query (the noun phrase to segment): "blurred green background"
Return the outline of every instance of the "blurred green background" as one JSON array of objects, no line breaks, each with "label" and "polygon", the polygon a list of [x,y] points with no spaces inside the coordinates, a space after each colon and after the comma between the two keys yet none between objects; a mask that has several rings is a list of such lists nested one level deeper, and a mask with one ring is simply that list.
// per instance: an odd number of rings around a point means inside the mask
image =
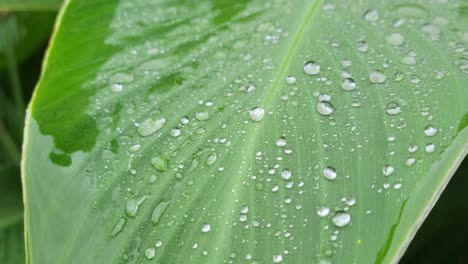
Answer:
[{"label": "blurred green background", "polygon": [[[33,92],[34,87],[39,77],[42,61],[48,42],[53,30],[53,26],[60,0],[0,0],[0,181],[0,264],[18,264],[25,263],[23,231],[23,216],[20,169],[22,133],[26,106]],[[466,158],[452,179],[435,207],[417,234],[400,263],[410,264],[415,263],[432,264],[453,263],[457,264],[468,263],[468,191],[468,160]]]}]

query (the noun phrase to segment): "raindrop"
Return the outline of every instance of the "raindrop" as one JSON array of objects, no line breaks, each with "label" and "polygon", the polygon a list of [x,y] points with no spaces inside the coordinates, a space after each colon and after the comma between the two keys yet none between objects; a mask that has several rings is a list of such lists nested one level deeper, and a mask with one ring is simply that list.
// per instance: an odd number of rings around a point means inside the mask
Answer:
[{"label": "raindrop", "polygon": [[368,46],[367,42],[363,41],[359,41],[358,43],[357,41],[357,48],[356,48],[358,52],[364,53],[368,52]]},{"label": "raindrop", "polygon": [[386,113],[390,115],[396,115],[400,113],[401,113],[401,109],[398,103],[395,102],[391,102],[386,105]]},{"label": "raindrop", "polygon": [[139,199],[131,199],[127,202],[126,207],[126,214],[130,217],[135,217],[137,213],[139,206],[146,200],[146,196],[144,196]]},{"label": "raindrop", "polygon": [[403,36],[399,33],[392,33],[386,37],[386,41],[390,44],[394,46],[399,46],[403,44],[404,40]]},{"label": "raindrop", "polygon": [[378,20],[379,19],[379,15],[378,11],[373,9],[370,9],[365,12],[363,18],[367,21],[373,22]]},{"label": "raindrop", "polygon": [[156,157],[151,160],[151,165],[158,171],[163,172],[167,170],[168,164],[168,160],[160,156]]},{"label": "raindrop", "polygon": [[433,137],[437,132],[439,130],[431,125],[429,125],[425,127],[424,134],[429,137]]},{"label": "raindrop", "polygon": [[286,83],[289,84],[295,84],[296,82],[296,78],[294,76],[290,75],[286,77]]},{"label": "raindrop", "polygon": [[328,167],[323,170],[323,175],[326,179],[331,180],[335,180],[337,176],[336,170],[332,167]]},{"label": "raindrop", "polygon": [[204,223],[203,225],[202,223],[201,231],[204,233],[208,233],[211,229],[210,225],[208,223]]},{"label": "raindrop", "polygon": [[113,84],[111,87],[111,90],[114,92],[119,92],[123,91],[123,85],[121,84],[115,83],[117,84]]},{"label": "raindrop", "polygon": [[409,167],[413,165],[415,162],[416,161],[415,158],[411,157],[410,157],[406,160],[405,164],[407,164],[405,165]]},{"label": "raindrop", "polygon": [[408,151],[411,153],[413,153],[417,151],[418,150],[418,146],[416,145],[411,145],[408,147]]},{"label": "raindrop", "polygon": [[373,83],[381,83],[385,82],[386,78],[385,74],[382,71],[378,70],[373,70],[369,75],[369,80]]},{"label": "raindrop", "polygon": [[274,255],[273,258],[273,262],[276,263],[280,263],[284,260],[283,259],[282,255]]},{"label": "raindrop", "polygon": [[317,75],[320,71],[320,65],[314,62],[314,61],[310,61],[306,63],[303,68],[305,73],[308,75]]},{"label": "raindrop", "polygon": [[216,162],[217,158],[217,154],[216,152],[212,152],[207,158],[206,160],[206,164],[210,166]]},{"label": "raindrop", "polygon": [[170,202],[166,202],[162,201],[154,208],[151,216],[151,220],[153,224],[158,224],[162,216],[168,207],[169,203]]},{"label": "raindrop", "polygon": [[326,101],[320,101],[322,102],[318,102],[316,106],[316,109],[319,114],[326,116],[331,114],[334,112],[334,108],[332,104],[330,102]]},{"label": "raindrop", "polygon": [[346,90],[347,91],[351,91],[355,89],[356,88],[356,84],[352,78],[347,78],[343,80],[341,85],[342,89]]},{"label": "raindrop", "polygon": [[281,137],[277,139],[276,142],[276,146],[281,147],[282,147],[286,146],[287,142],[285,138],[283,137]]},{"label": "raindrop", "polygon": [[317,213],[320,217],[324,217],[328,215],[330,211],[330,209],[328,207],[324,206],[319,206],[318,205],[316,213],[317,211]]},{"label": "raindrop", "polygon": [[155,120],[152,118],[148,118],[139,124],[138,129],[139,134],[142,136],[148,136],[154,133],[163,127],[166,122],[166,119],[164,118],[158,118]]},{"label": "raindrop", "polygon": [[111,233],[111,237],[112,235],[113,237],[120,233],[123,229],[127,221],[124,217],[121,217],[115,225]]},{"label": "raindrop", "polygon": [[181,134],[181,130],[179,128],[176,128],[172,129],[170,133],[172,137],[177,137]]},{"label": "raindrop", "polygon": [[289,180],[291,178],[292,174],[290,170],[288,169],[284,169],[283,171],[282,169],[281,176],[282,178],[286,180]]},{"label": "raindrop", "polygon": [[189,123],[189,118],[187,116],[183,116],[185,117],[182,117],[180,121],[182,125],[183,124],[184,125]]},{"label": "raindrop", "polygon": [[383,167],[383,174],[386,176],[390,176],[394,171],[394,167],[390,165],[387,165]]},{"label": "raindrop", "polygon": [[153,259],[155,255],[156,250],[154,249],[156,248],[151,247],[146,249],[144,255],[145,253],[145,257],[149,260]]},{"label": "raindrop", "polygon": [[435,150],[435,145],[432,143],[428,144],[425,146],[425,151],[428,153],[433,153]]},{"label": "raindrop", "polygon": [[351,220],[351,216],[348,214],[342,211],[338,211],[332,218],[332,222],[333,222],[335,226],[339,227],[343,227],[349,224]]},{"label": "raindrop", "polygon": [[209,113],[205,111],[201,112],[197,112],[195,116],[197,120],[202,121],[208,120],[209,118]]},{"label": "raindrop", "polygon": [[250,118],[254,121],[257,122],[261,121],[263,119],[265,112],[266,111],[262,108],[258,107],[255,107],[249,111]]}]

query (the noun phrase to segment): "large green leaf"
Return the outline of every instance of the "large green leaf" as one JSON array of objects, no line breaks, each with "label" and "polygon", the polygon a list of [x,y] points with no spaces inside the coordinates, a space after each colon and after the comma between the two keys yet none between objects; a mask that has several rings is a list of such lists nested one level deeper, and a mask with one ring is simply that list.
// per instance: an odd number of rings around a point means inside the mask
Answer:
[{"label": "large green leaf", "polygon": [[45,63],[45,68],[30,107],[25,143],[24,180],[28,256],[30,263],[157,263],[392,263],[398,260],[468,149],[468,104],[466,43],[467,39],[467,1],[427,1],[421,2],[393,1],[232,1],[70,0],[64,8]]},{"label": "large green leaf", "polygon": [[5,12],[14,11],[50,11],[59,9],[63,0],[0,0],[0,11],[7,11]]}]

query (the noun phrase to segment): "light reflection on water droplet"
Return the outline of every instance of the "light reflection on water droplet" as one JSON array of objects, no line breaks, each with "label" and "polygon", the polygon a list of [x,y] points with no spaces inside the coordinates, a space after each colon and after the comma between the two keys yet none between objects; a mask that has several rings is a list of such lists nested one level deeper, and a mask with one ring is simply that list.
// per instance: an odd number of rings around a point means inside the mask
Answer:
[{"label": "light reflection on water droplet", "polygon": [[349,214],[342,211],[340,211],[336,213],[335,214],[332,218],[332,222],[333,222],[335,226],[339,227],[343,227],[349,224],[351,220],[351,216]]},{"label": "light reflection on water droplet", "polygon": [[332,167],[328,167],[323,170],[323,175],[326,179],[331,180],[335,180],[337,176],[336,170]]},{"label": "light reflection on water droplet", "polygon": [[262,108],[258,107],[254,107],[249,111],[249,115],[252,120],[256,122],[258,122],[262,120],[264,116],[265,112],[266,111]]},{"label": "light reflection on water droplet", "polygon": [[308,75],[317,75],[320,71],[320,66],[319,64],[314,62],[315,61],[308,61],[304,66],[303,68],[304,72]]},{"label": "light reflection on water droplet", "polygon": [[322,101],[317,103],[316,108],[317,112],[322,115],[327,116],[333,113],[334,112],[334,108],[332,104],[330,102],[326,101]]}]

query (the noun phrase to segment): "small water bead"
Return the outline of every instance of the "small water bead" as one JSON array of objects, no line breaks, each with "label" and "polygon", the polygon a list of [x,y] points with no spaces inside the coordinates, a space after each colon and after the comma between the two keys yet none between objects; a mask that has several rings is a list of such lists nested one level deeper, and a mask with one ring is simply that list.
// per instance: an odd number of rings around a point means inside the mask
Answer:
[{"label": "small water bead", "polygon": [[200,121],[205,121],[209,119],[209,113],[205,111],[201,112],[197,112],[195,115],[195,118]]},{"label": "small water bead", "polygon": [[327,116],[333,113],[334,112],[334,108],[332,104],[330,102],[326,101],[322,101],[317,103],[316,108],[317,112],[322,115]]},{"label": "small water bead", "polygon": [[401,109],[398,103],[394,102],[391,102],[386,105],[386,109],[385,109],[387,114],[392,115],[396,115],[400,113],[401,113]]},{"label": "small water bead", "polygon": [[139,199],[131,199],[127,202],[126,207],[126,212],[127,216],[131,217],[135,217],[137,213],[139,206],[145,201],[147,197],[145,196],[144,196]]},{"label": "small water bead", "polygon": [[145,257],[149,260],[153,259],[155,256],[155,252],[156,252],[155,248],[151,247],[146,249],[144,255],[145,253]]},{"label": "small water bead", "polygon": [[394,167],[390,165],[387,165],[383,167],[383,174],[386,176],[391,176],[389,175],[393,174],[394,170]]},{"label": "small water bead", "polygon": [[328,167],[323,170],[323,175],[326,179],[331,180],[335,180],[337,176],[336,170],[332,167]]},{"label": "small water bead", "polygon": [[210,166],[212,165],[216,162],[217,158],[217,153],[215,152],[211,152],[213,153],[209,154],[206,160],[206,164]]},{"label": "small water bead", "polygon": [[115,236],[121,232],[126,224],[127,220],[123,217],[121,217],[115,225],[111,233],[111,236]]},{"label": "small water bead", "polygon": [[402,183],[400,182],[396,182],[393,187],[396,191],[397,190],[401,189],[402,185]]},{"label": "small water bead", "polygon": [[377,84],[384,83],[386,79],[386,76],[382,71],[378,70],[374,70],[369,74],[369,78],[370,82]]},{"label": "small water bead", "polygon": [[348,214],[342,211],[340,211],[336,213],[335,214],[332,218],[332,221],[335,226],[339,227],[343,227],[349,224],[351,220],[351,216]]},{"label": "small water bead", "polygon": [[327,94],[321,94],[319,95],[318,96],[318,101],[321,102],[325,101],[329,102],[331,99],[331,95]]},{"label": "small water bead", "polygon": [[416,159],[412,157],[409,157],[405,162],[406,166],[410,167],[411,166],[415,163]]},{"label": "small water bead", "polygon": [[308,75],[317,75],[320,71],[320,66],[319,64],[314,62],[315,61],[308,61],[304,66],[303,68],[304,72]]},{"label": "small water bead", "polygon": [[318,206],[316,211],[318,216],[323,217],[325,217],[329,214],[330,210],[328,207],[324,206]]},{"label": "small water bead", "polygon": [[145,137],[150,135],[154,133],[160,129],[165,125],[166,121],[166,119],[161,117],[162,118],[152,119],[154,118],[149,118],[140,123],[138,127],[138,131],[140,135]]},{"label": "small water bead", "polygon": [[289,180],[291,178],[292,174],[290,170],[288,169],[284,169],[283,171],[282,169],[281,176],[282,178],[286,180]]},{"label": "small water bead", "polygon": [[283,137],[281,137],[277,139],[276,142],[276,146],[281,147],[282,147],[286,146],[287,142],[285,138]]},{"label": "small water bead", "polygon": [[429,137],[433,137],[437,132],[439,130],[431,125],[429,125],[425,127],[424,134]]},{"label": "small water bead", "polygon": [[403,73],[399,71],[395,73],[394,80],[398,82],[403,80],[405,77],[404,73]]},{"label": "small water bead", "polygon": [[242,206],[241,210],[241,214],[247,214],[249,210],[248,206],[244,205],[245,206]]},{"label": "small water bead", "polygon": [[263,119],[265,112],[266,111],[262,108],[258,107],[255,107],[249,111],[250,118],[254,121],[257,122],[261,121]]},{"label": "small water bead", "polygon": [[286,77],[286,83],[289,84],[295,84],[297,80],[296,79],[294,76],[290,75]]},{"label": "small water bead", "polygon": [[247,215],[243,214],[241,214],[239,218],[240,223],[241,222],[243,222],[247,221]]},{"label": "small water bead", "polygon": [[181,132],[182,131],[178,128],[173,128],[175,129],[172,129],[170,133],[172,137],[176,137],[180,136]]},{"label": "small water bead", "polygon": [[350,206],[354,206],[356,203],[356,198],[351,196],[347,197],[346,196],[345,201],[346,205]]},{"label": "small water bead", "polygon": [[204,223],[203,225],[202,223],[201,231],[204,233],[208,233],[211,229],[210,225],[208,223]]},{"label": "small water bead", "polygon": [[414,145],[410,145],[408,148],[408,151],[411,153],[413,153],[417,151],[418,150],[418,146],[413,144]]},{"label": "small water bead", "polygon": [[432,143],[430,143],[426,145],[425,148],[426,153],[433,153],[435,150],[435,145]]},{"label": "small water bead", "polygon": [[393,33],[386,37],[386,41],[390,44],[394,46],[399,46],[403,44],[404,40],[403,36],[399,33]]},{"label": "small water bead", "polygon": [[356,84],[354,80],[351,78],[347,78],[343,80],[341,86],[343,90],[350,91],[354,90],[356,88]]},{"label": "small water bead", "polygon": [[182,117],[180,121],[181,123],[181,124],[185,125],[189,123],[190,120],[189,119],[187,116],[183,116],[185,117]]},{"label": "small water bead", "polygon": [[284,260],[283,259],[282,255],[274,255],[273,258],[273,262],[276,263],[280,263]]},{"label": "small water bead", "polygon": [[377,10],[373,9],[368,9],[364,14],[363,18],[367,21],[373,22],[378,20],[379,18],[379,12]]},{"label": "small water bead", "polygon": [[358,43],[357,41],[357,48],[356,48],[358,52],[364,53],[368,52],[368,46],[367,42],[363,41],[359,41]]},{"label": "small water bead", "polygon": [[352,63],[351,60],[347,59],[343,59],[341,62],[341,66],[345,68],[350,67]]},{"label": "small water bead", "polygon": [[168,165],[168,161],[166,158],[159,156],[154,158],[151,161],[151,165],[158,171],[163,172],[167,170]]},{"label": "small water bead", "polygon": [[116,83],[116,84],[111,85],[111,88],[112,92],[119,92],[123,91],[123,85],[121,84]]}]

